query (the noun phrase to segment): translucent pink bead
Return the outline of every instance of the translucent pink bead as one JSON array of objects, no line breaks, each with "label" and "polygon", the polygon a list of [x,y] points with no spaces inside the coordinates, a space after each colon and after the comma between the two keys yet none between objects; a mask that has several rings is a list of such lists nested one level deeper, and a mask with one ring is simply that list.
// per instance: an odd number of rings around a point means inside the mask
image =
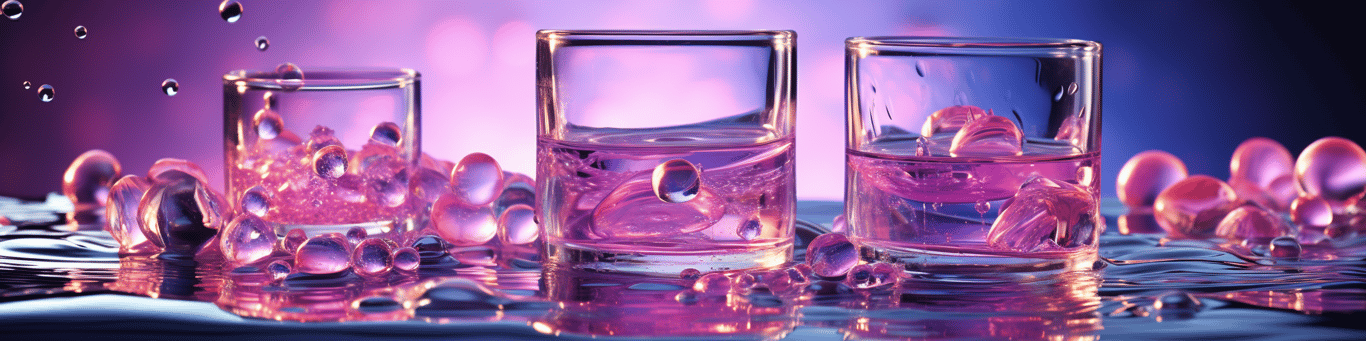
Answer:
[{"label": "translucent pink bead", "polygon": [[282,260],[275,260],[267,265],[265,268],[266,273],[271,276],[272,279],[276,281],[284,280],[287,276],[293,272],[293,267],[288,261]]},{"label": "translucent pink bead", "polygon": [[1366,152],[1358,145],[1350,140],[1338,137],[1324,137],[1311,144],[1302,151],[1295,165],[1295,177],[1304,195],[1321,197],[1337,210],[1343,207],[1349,199],[1361,193],[1366,186]]},{"label": "translucent pink bead", "polygon": [[1320,198],[1314,197],[1298,197],[1290,204],[1290,216],[1293,222],[1302,227],[1313,229],[1322,229],[1332,224],[1334,217],[1331,206],[1325,201]]},{"label": "translucent pink bead", "polygon": [[1008,118],[1000,116],[985,116],[969,122],[962,127],[954,137],[950,149],[950,155],[956,157],[982,157],[1005,156],[1017,156],[1022,154],[1023,132]]},{"label": "translucent pink bead", "polygon": [[402,247],[393,251],[393,267],[397,270],[411,272],[416,271],[420,264],[421,258],[418,252],[413,247]]},{"label": "translucent pink bead", "polygon": [[138,205],[146,191],[152,186],[146,179],[135,175],[128,175],[119,179],[110,189],[107,201],[108,204],[105,211],[107,224],[105,228],[119,244],[121,253],[131,254],[157,251],[154,245],[149,241],[143,232],[138,212]]},{"label": "translucent pink bead", "polygon": [[718,197],[706,188],[702,188],[694,199],[679,203],[662,202],[654,193],[650,179],[635,179],[622,184],[614,189],[597,205],[592,216],[593,230],[597,235],[608,238],[655,238],[675,236],[700,231],[715,224],[725,213],[724,206]]},{"label": "translucent pink bead", "polygon": [[152,185],[139,202],[139,216],[143,232],[147,239],[168,252],[176,254],[194,254],[218,232],[205,225],[205,208],[196,196],[200,183],[193,180],[168,183],[160,183]]},{"label": "translucent pink bead", "polygon": [[345,270],[351,266],[350,252],[348,243],[342,235],[335,233],[330,233],[310,238],[301,245],[295,255],[294,267],[299,272],[309,274],[334,274]]},{"label": "translucent pink bead", "polygon": [[1160,193],[1154,205],[1155,216],[1161,226],[1173,236],[1193,238],[1206,238],[1212,236],[1220,222],[1226,215],[1240,204],[1235,192],[1223,181],[1204,175],[1195,175],[1179,181]]},{"label": "translucent pink bead", "polygon": [[345,235],[345,236],[351,245],[357,245],[368,237],[368,232],[364,228],[357,226],[349,228]]},{"label": "translucent pink bead", "polygon": [[662,201],[672,203],[681,203],[691,200],[697,196],[701,185],[700,178],[700,171],[697,166],[684,159],[673,159],[661,163],[655,167],[652,176],[652,186],[654,194]]},{"label": "translucent pink bead", "polygon": [[208,184],[209,182],[203,170],[195,164],[186,160],[170,158],[164,158],[158,160],[149,168],[147,178],[156,183],[168,183],[188,180],[192,179],[200,183]]},{"label": "translucent pink bead", "polygon": [[465,246],[482,244],[492,239],[497,234],[498,226],[497,220],[487,206],[468,206],[465,201],[454,195],[444,195],[433,204],[431,215],[431,219],[439,235],[444,239],[452,244]]},{"label": "translucent pink bead", "polygon": [[385,240],[374,238],[365,239],[356,245],[351,256],[353,270],[358,274],[371,277],[387,274],[394,266],[394,261],[392,255],[392,248]]},{"label": "translucent pink bead", "polygon": [[732,285],[732,280],[723,274],[714,272],[703,275],[696,280],[693,285],[693,290],[694,290],[700,293],[711,294],[723,294],[729,291]]},{"label": "translucent pink bead", "polygon": [[987,244],[995,248],[1019,252],[1028,252],[1080,247],[1094,245],[1101,226],[1097,202],[1089,188],[1035,176],[1023,184],[1015,196],[1002,205],[999,217],[992,224],[987,236]]},{"label": "translucent pink bead", "polygon": [[1163,190],[1188,176],[1187,170],[1183,162],[1172,154],[1158,150],[1149,150],[1137,154],[1128,160],[1121,169],[1118,178],[1116,191],[1119,198],[1126,206],[1133,208],[1152,207],[1158,196]]},{"label": "translucent pink bead", "polygon": [[511,207],[504,211],[499,220],[499,240],[506,245],[523,245],[530,244],[538,240],[540,232],[539,227],[536,222],[534,209],[529,206],[519,204]]},{"label": "translucent pink bead", "polygon": [[339,178],[346,173],[348,162],[345,150],[339,145],[330,145],[321,148],[312,155],[312,166],[318,176],[324,179],[335,179]]},{"label": "translucent pink bead", "polygon": [[286,234],[283,240],[279,241],[283,250],[290,254],[295,254],[300,246],[308,239],[306,232],[301,229],[291,229]]},{"label": "translucent pink bead", "polygon": [[1215,234],[1233,241],[1247,241],[1259,244],[1264,244],[1274,238],[1288,235],[1292,233],[1291,227],[1284,223],[1277,214],[1255,205],[1245,205],[1232,210],[1221,220],[1216,229]]},{"label": "translucent pink bead", "polygon": [[962,105],[948,107],[937,111],[931,114],[922,125],[921,135],[925,137],[929,137],[939,134],[953,134],[958,132],[967,123],[980,118],[988,116],[988,113],[980,108],[969,105]]},{"label": "translucent pink bead", "polygon": [[815,274],[825,277],[836,277],[843,276],[859,262],[857,249],[843,234],[827,233],[817,237],[810,242],[806,255],[807,262]]},{"label": "translucent pink bead", "polygon": [[836,233],[848,233],[847,221],[844,215],[838,215],[833,219],[831,227],[831,232]]},{"label": "translucent pink bead", "polygon": [[499,165],[491,156],[481,153],[472,153],[461,159],[452,172],[451,179],[455,194],[471,205],[479,206],[486,205],[494,200],[502,190],[503,173]]},{"label": "translucent pink bead", "polygon": [[225,259],[237,265],[245,265],[255,263],[269,256],[274,250],[277,238],[270,224],[254,215],[244,214],[236,217],[220,232],[219,241],[219,248]]},{"label": "translucent pink bead", "polygon": [[1252,201],[1263,207],[1280,212],[1288,210],[1290,202],[1298,195],[1293,183],[1294,161],[1289,151],[1279,143],[1268,138],[1254,137],[1241,143],[1234,152],[1230,162],[1230,178],[1228,183],[1241,198]]},{"label": "translucent pink bead", "polygon": [[62,192],[77,208],[105,206],[111,187],[118,178],[121,171],[121,167],[117,159],[108,152],[96,149],[88,151],[77,157],[67,169],[63,177]]}]

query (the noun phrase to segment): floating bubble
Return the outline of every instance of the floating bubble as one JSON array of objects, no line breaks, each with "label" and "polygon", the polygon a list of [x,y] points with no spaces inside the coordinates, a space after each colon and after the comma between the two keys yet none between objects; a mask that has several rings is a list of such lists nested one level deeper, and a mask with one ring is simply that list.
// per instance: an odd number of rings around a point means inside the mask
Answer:
[{"label": "floating bubble", "polygon": [[258,185],[249,189],[242,194],[240,205],[243,211],[263,218],[269,211],[271,205],[268,192],[262,186]]},{"label": "floating bubble", "polygon": [[335,233],[330,233],[311,238],[304,242],[296,251],[294,265],[298,272],[310,274],[334,274],[345,270],[351,266],[351,262],[348,243],[342,235]]},{"label": "floating bubble", "polygon": [[395,270],[411,272],[416,271],[420,264],[421,257],[415,249],[411,247],[402,247],[393,251],[392,257],[393,267]]},{"label": "floating bubble", "polygon": [[703,187],[695,198],[686,202],[672,203],[661,201],[653,192],[652,180],[641,178],[636,178],[622,184],[610,192],[594,209],[592,219],[594,233],[607,238],[665,238],[703,230],[711,226],[721,219],[725,212],[721,199]]},{"label": "floating bubble", "polygon": [[843,276],[858,263],[857,249],[843,234],[827,233],[819,236],[810,243],[806,254],[807,262],[814,273],[823,277],[836,277]]},{"label": "floating bubble", "polygon": [[504,211],[499,220],[499,240],[506,245],[524,245],[533,243],[538,240],[540,230],[535,220],[535,213],[533,208],[529,206],[519,204],[511,207]]},{"label": "floating bubble", "polygon": [[39,99],[43,102],[49,102],[53,100],[55,96],[55,90],[50,84],[44,84],[39,87],[38,92]]},{"label": "floating bubble", "polygon": [[292,229],[287,232],[281,243],[283,250],[290,254],[295,254],[301,245],[308,240],[307,233],[301,229]]},{"label": "floating bubble", "polygon": [[364,228],[357,226],[352,226],[345,234],[345,236],[351,245],[357,245],[368,237],[368,234]]},{"label": "floating bubble", "polygon": [[289,91],[293,91],[302,87],[304,80],[304,73],[296,64],[286,62],[277,66],[275,74],[276,78],[275,82],[280,86],[282,90]]},{"label": "floating bubble", "polygon": [[999,116],[985,116],[966,123],[955,135],[950,148],[950,155],[956,157],[1018,156],[1022,154],[1023,133],[1010,119]]},{"label": "floating bubble", "polygon": [[489,207],[483,206],[472,207],[467,205],[460,199],[453,195],[444,195],[433,204],[431,215],[432,222],[441,237],[453,244],[462,246],[479,245],[491,240],[498,232],[498,224]]},{"label": "floating bubble", "polygon": [[85,152],[78,156],[67,169],[63,176],[62,192],[77,208],[84,208],[104,206],[109,195],[110,187],[118,177],[121,171],[121,166],[117,159],[111,154],[102,150],[94,149]]},{"label": "floating bubble", "polygon": [[23,5],[19,1],[15,0],[7,0],[0,6],[0,10],[2,10],[4,15],[11,20],[18,20],[21,16],[23,12]]},{"label": "floating bubble", "polygon": [[693,268],[688,268],[680,271],[680,279],[686,280],[690,280],[695,281],[701,277],[702,275],[701,271]]},{"label": "floating bubble", "polygon": [[347,165],[347,158],[345,150],[340,145],[330,145],[317,150],[312,157],[312,165],[317,175],[322,178],[331,180],[339,178],[346,173]]},{"label": "floating bubble", "polygon": [[1117,195],[1125,205],[1134,208],[1151,207],[1163,190],[1180,181],[1188,176],[1186,167],[1180,159],[1173,155],[1164,151],[1156,150],[1149,150],[1137,154],[1130,158],[1120,170],[1117,186]]},{"label": "floating bubble", "polygon": [[220,3],[218,10],[222,19],[230,23],[238,22],[243,12],[243,7],[238,1],[226,0]]},{"label": "floating bubble", "polygon": [[655,167],[652,176],[652,187],[655,194],[661,201],[673,203],[686,202],[696,197],[701,185],[700,178],[700,170],[689,161],[681,159],[673,159],[661,163]]},{"label": "floating bubble", "polygon": [[760,236],[763,230],[763,224],[757,219],[750,219],[738,227],[736,231],[738,236],[742,239],[748,241],[756,239]]},{"label": "floating bubble", "polygon": [[258,36],[254,41],[256,49],[259,51],[265,51],[269,48],[270,44],[269,40],[264,36]]},{"label": "floating bubble", "polygon": [[402,130],[397,124],[390,122],[382,122],[371,129],[370,140],[379,143],[392,146],[398,146],[402,140]]},{"label": "floating bubble", "polygon": [[161,88],[164,93],[169,96],[175,96],[178,92],[178,83],[175,79],[169,78],[161,82]]},{"label": "floating bubble", "polygon": [[1288,150],[1278,142],[1264,137],[1254,137],[1241,143],[1234,152],[1230,162],[1230,177],[1228,183],[1241,198],[1252,201],[1266,208],[1280,212],[1286,211],[1291,201],[1295,199],[1297,194],[1293,184],[1294,160]]},{"label": "floating bubble", "polygon": [[1027,252],[1075,248],[1095,245],[1102,224],[1095,196],[1089,188],[1062,181],[1056,181],[1041,177],[1033,177],[1022,184],[1016,195],[1002,205],[999,216],[992,224],[987,236],[987,244],[995,248],[1019,252]]},{"label": "floating bubble", "polygon": [[1302,247],[1294,237],[1283,236],[1272,239],[1269,243],[1269,248],[1268,255],[1275,258],[1286,259],[1297,259],[1300,255],[1302,251]]},{"label": "floating bubble", "polygon": [[277,238],[271,225],[254,215],[244,214],[236,217],[223,229],[219,237],[219,247],[226,260],[238,265],[245,265],[255,263],[264,259],[272,253],[277,242]]},{"label": "floating bubble", "polygon": [[75,27],[74,32],[75,37],[82,40],[86,38],[87,36],[88,31],[86,27],[79,25]]},{"label": "floating bubble", "polygon": [[921,133],[921,137],[929,137],[939,134],[956,134],[963,126],[972,121],[988,116],[989,114],[980,108],[969,105],[960,105],[945,108],[931,114],[926,120],[922,126]]},{"label": "floating bubble", "polygon": [[163,158],[155,162],[149,169],[147,178],[151,179],[154,183],[164,183],[185,182],[192,181],[205,184],[209,183],[203,170],[195,164],[187,160],[170,158]]},{"label": "floating bubble", "polygon": [[22,84],[24,88],[25,89],[27,90],[31,88],[32,84],[28,81],[24,81]]},{"label": "floating bubble", "polygon": [[1316,197],[1297,197],[1290,205],[1290,216],[1293,222],[1302,227],[1313,229],[1322,229],[1332,224],[1334,217],[1332,209],[1328,202]]},{"label": "floating bubble", "polygon": [[732,284],[731,279],[721,273],[713,273],[704,274],[693,283],[693,290],[699,293],[713,295],[724,294],[730,291]]},{"label": "floating bubble", "polygon": [[1288,235],[1292,233],[1291,227],[1284,223],[1278,215],[1258,206],[1252,205],[1244,205],[1232,210],[1221,220],[1216,229],[1215,235],[1226,238],[1232,241],[1246,241],[1257,244],[1264,244],[1274,238]]},{"label": "floating bubble", "polygon": [[108,224],[104,227],[120,245],[120,253],[131,254],[157,251],[143,233],[138,211],[138,205],[147,190],[151,188],[151,183],[144,178],[134,175],[126,175],[115,182],[109,190],[106,211],[106,220]]},{"label": "floating bubble", "polygon": [[352,255],[353,269],[357,273],[363,276],[377,276],[386,274],[394,267],[394,263],[391,246],[385,240],[374,238],[370,238],[359,242],[355,247]]},{"label": "floating bubble", "polygon": [[293,272],[291,264],[284,260],[275,260],[267,265],[265,268],[266,273],[271,276],[272,280],[279,281],[284,280],[287,276]]},{"label": "floating bubble", "polygon": [[1178,237],[1195,238],[1206,238],[1212,236],[1222,218],[1239,205],[1240,203],[1232,188],[1218,179],[1203,175],[1194,175],[1175,183],[1160,193],[1153,207],[1158,223],[1170,234]]},{"label": "floating bubble", "polygon": [[205,225],[205,212],[201,211],[201,206],[196,194],[199,182],[195,181],[179,181],[154,184],[143,197],[139,204],[139,215],[145,236],[156,245],[163,248],[165,252],[176,254],[193,254],[202,248],[218,232]]},{"label": "floating bubble", "polygon": [[467,204],[477,206],[486,205],[494,200],[502,190],[503,180],[503,173],[498,163],[491,156],[481,153],[472,153],[461,159],[452,172],[451,179],[453,186],[453,192]]},{"label": "floating bubble", "polygon": [[1366,152],[1358,145],[1350,140],[1338,137],[1325,137],[1314,142],[1303,150],[1295,164],[1295,177],[1304,195],[1321,197],[1334,208],[1335,212],[1340,210],[1350,198],[1361,194],[1366,187]]}]

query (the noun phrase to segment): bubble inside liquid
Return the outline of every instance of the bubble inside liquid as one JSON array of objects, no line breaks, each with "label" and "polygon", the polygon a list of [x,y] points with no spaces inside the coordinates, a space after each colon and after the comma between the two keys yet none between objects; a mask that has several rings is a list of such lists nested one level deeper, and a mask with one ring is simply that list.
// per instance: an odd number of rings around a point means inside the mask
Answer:
[{"label": "bubble inside liquid", "polygon": [[652,176],[652,187],[655,194],[661,201],[672,203],[679,203],[689,201],[696,197],[700,188],[700,172],[696,166],[687,160],[679,159],[673,159],[661,163],[655,167]]}]

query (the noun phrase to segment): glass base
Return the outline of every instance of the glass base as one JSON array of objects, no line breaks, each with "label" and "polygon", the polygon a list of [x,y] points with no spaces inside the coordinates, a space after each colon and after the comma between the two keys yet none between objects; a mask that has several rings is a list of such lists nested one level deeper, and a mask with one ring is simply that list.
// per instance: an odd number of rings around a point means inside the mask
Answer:
[{"label": "glass base", "polygon": [[792,242],[789,240],[769,246],[741,251],[723,250],[726,252],[710,251],[689,251],[664,253],[622,252],[595,250],[569,245],[547,243],[545,258],[549,265],[571,269],[605,272],[615,272],[664,276],[678,276],[680,272],[686,269],[696,269],[702,272],[729,271],[756,268],[769,268],[783,265],[791,259],[793,251]]},{"label": "glass base", "polygon": [[345,235],[352,227],[360,227],[365,229],[367,236],[374,237],[387,237],[398,236],[404,232],[414,230],[417,222],[411,220],[391,220],[346,224],[293,224],[273,223],[277,236],[281,237],[285,236],[288,231],[296,229],[301,229],[306,232],[309,237],[330,233],[339,233]]},{"label": "glass base", "polygon": [[984,275],[992,277],[1028,277],[1078,271],[1092,270],[1098,258],[1096,247],[1064,252],[1060,251],[1040,252],[1031,254],[1011,253],[995,253],[978,249],[955,247],[916,248],[910,247],[888,247],[866,243],[861,243],[859,247],[861,259],[870,262],[876,261],[902,265],[906,271],[938,275]]}]

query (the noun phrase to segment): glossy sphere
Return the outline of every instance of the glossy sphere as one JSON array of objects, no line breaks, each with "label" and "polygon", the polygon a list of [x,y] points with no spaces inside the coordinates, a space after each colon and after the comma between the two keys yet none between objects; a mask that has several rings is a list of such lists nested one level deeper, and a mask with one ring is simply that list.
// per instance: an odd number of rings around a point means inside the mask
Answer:
[{"label": "glossy sphere", "polygon": [[87,36],[88,31],[86,27],[82,26],[77,26],[74,30],[74,35],[79,39],[85,39]]},{"label": "glossy sphere", "polygon": [[1304,196],[1316,196],[1322,198],[1337,210],[1351,198],[1363,192],[1366,187],[1366,151],[1350,140],[1337,137],[1325,137],[1314,142],[1302,151],[1295,165],[1295,178],[1299,184]]},{"label": "glossy sphere", "polygon": [[219,238],[219,247],[225,259],[236,265],[245,265],[255,263],[264,259],[273,252],[277,238],[270,224],[250,213],[236,216],[221,232]]},{"label": "glossy sphere", "polygon": [[75,204],[77,208],[104,206],[108,198],[110,187],[118,177],[121,171],[121,167],[117,159],[109,153],[102,150],[90,150],[77,157],[67,169],[63,176],[62,190],[64,195]]},{"label": "glossy sphere", "polygon": [[988,113],[980,108],[968,105],[946,107],[931,114],[922,125],[921,135],[925,137],[929,137],[939,134],[955,134],[966,124],[979,118],[988,116]]},{"label": "glossy sphere", "polygon": [[350,244],[352,245],[357,245],[367,238],[368,234],[364,228],[357,226],[356,227],[352,227],[344,234]]},{"label": "glossy sphere", "polygon": [[258,51],[265,51],[269,48],[270,44],[268,39],[264,36],[259,36],[255,41],[255,45]]},{"label": "glossy sphere", "polygon": [[276,78],[275,82],[285,91],[293,91],[302,87],[304,79],[304,73],[297,65],[290,63],[284,63],[277,66],[276,71]]},{"label": "glossy sphere", "polygon": [[231,0],[226,0],[220,3],[219,8],[220,17],[224,20],[230,23],[233,23],[239,20],[242,14],[243,10],[242,6],[239,2]]},{"label": "glossy sphere", "polygon": [[315,152],[312,159],[312,163],[317,175],[322,178],[327,179],[337,179],[346,173],[348,160],[345,150],[340,145],[330,145],[321,148]]},{"label": "glossy sphere", "polygon": [[1270,241],[1268,254],[1272,257],[1286,259],[1294,259],[1299,257],[1302,251],[1302,247],[1295,238],[1287,236],[1278,237]]},{"label": "glossy sphere", "polygon": [[272,279],[276,281],[284,280],[287,276],[293,272],[291,264],[284,260],[276,260],[267,265],[265,268],[266,273],[271,276]]},{"label": "glossy sphere", "polygon": [[392,146],[398,146],[402,140],[402,130],[397,124],[390,122],[383,122],[372,128],[370,137],[371,141]]},{"label": "glossy sphere", "polygon": [[4,16],[11,20],[18,20],[21,16],[23,12],[23,4],[16,0],[6,0],[0,6],[3,11]]},{"label": "glossy sphere", "polygon": [[681,270],[680,275],[680,279],[689,280],[696,280],[702,276],[702,274],[699,270],[692,268]]},{"label": "glossy sphere", "polygon": [[1331,206],[1325,201],[1320,198],[1312,197],[1298,197],[1290,204],[1290,216],[1293,222],[1302,227],[1313,229],[1322,229],[1332,224],[1334,217]]},{"label": "glossy sphere", "polygon": [[1149,207],[1153,206],[1158,196],[1163,190],[1180,181],[1188,176],[1187,170],[1183,162],[1175,156],[1167,152],[1156,150],[1149,150],[1137,154],[1128,160],[1121,169],[1118,178],[1116,191],[1119,198],[1125,205],[1132,208]]},{"label": "glossy sphere", "polygon": [[1280,212],[1288,210],[1290,203],[1298,194],[1293,183],[1294,161],[1289,151],[1279,143],[1273,140],[1256,136],[1241,143],[1234,152],[1230,162],[1230,178],[1228,183],[1241,198],[1252,201],[1266,208]]},{"label": "glossy sphere", "polygon": [[308,240],[306,232],[301,229],[292,229],[286,233],[285,237],[281,242],[281,247],[288,253],[293,254],[297,253],[299,247]]},{"label": "glossy sphere", "polygon": [[960,129],[954,137],[949,151],[951,156],[958,157],[1018,156],[1022,154],[1023,149],[1023,133],[1010,118],[999,116],[985,116],[969,122]]},{"label": "glossy sphere", "polygon": [[38,92],[39,99],[43,102],[48,102],[52,101],[55,97],[55,88],[48,84],[44,84],[39,87]]},{"label": "glossy sphere", "polygon": [[393,269],[401,271],[416,271],[420,264],[421,258],[417,251],[411,247],[404,247],[394,250],[392,255],[393,263]]},{"label": "glossy sphere", "polygon": [[334,233],[314,237],[309,239],[301,245],[295,255],[295,267],[300,273],[315,274],[334,274],[345,270],[351,266],[350,254],[348,243],[342,235]]},{"label": "glossy sphere", "polygon": [[143,232],[138,212],[138,205],[145,192],[152,186],[146,179],[135,175],[128,175],[119,179],[110,189],[105,213],[108,224],[104,227],[119,244],[121,253],[135,253],[152,252],[156,250]]},{"label": "glossy sphere", "polygon": [[808,250],[806,254],[807,261],[814,273],[823,277],[838,277],[844,275],[858,263],[857,249],[843,234],[828,233],[816,237],[808,246]]},{"label": "glossy sphere", "polygon": [[1290,227],[1282,221],[1276,213],[1270,212],[1258,206],[1250,205],[1243,205],[1229,212],[1220,222],[1216,230],[1216,235],[1234,241],[1249,241],[1259,244],[1263,244],[1274,238],[1289,235],[1292,231]]},{"label": "glossy sphere", "polygon": [[197,251],[218,232],[205,225],[205,214],[196,198],[196,191],[199,183],[195,181],[179,181],[172,183],[164,183],[154,184],[143,197],[139,204],[139,215],[145,236],[157,246],[164,248],[164,252],[175,254],[191,254]]},{"label": "glossy sphere", "polygon": [[498,223],[489,208],[485,206],[472,207],[465,204],[462,199],[450,194],[441,196],[432,206],[431,219],[441,237],[452,244],[465,246],[482,244],[490,240],[498,233]]},{"label": "glossy sphere", "polygon": [[169,96],[173,96],[177,94],[179,89],[178,82],[174,79],[169,78],[164,80],[161,86],[162,92]]},{"label": "glossy sphere", "polygon": [[661,201],[672,203],[679,203],[689,201],[696,197],[701,185],[699,168],[687,160],[679,159],[674,159],[658,164],[652,174],[652,190]]},{"label": "glossy sphere", "polygon": [[357,273],[363,276],[377,276],[386,274],[394,267],[394,263],[391,246],[385,240],[374,238],[364,240],[357,244],[352,253],[353,270]]},{"label": "glossy sphere", "polygon": [[1232,188],[1219,180],[1205,175],[1195,175],[1180,181],[1161,192],[1154,205],[1155,217],[1160,225],[1171,235],[1179,237],[1196,238],[1206,238],[1212,236],[1225,215],[1239,205],[1239,201]]},{"label": "glossy sphere", "polygon": [[501,193],[503,180],[503,173],[499,165],[491,156],[481,153],[473,153],[464,157],[453,170],[451,176],[451,182],[453,186],[453,192],[470,205],[479,206],[486,205],[494,200]]},{"label": "glossy sphere", "polygon": [[209,182],[203,170],[195,164],[187,160],[170,158],[165,158],[157,160],[149,169],[147,177],[156,183],[170,183],[188,181],[192,180],[204,184],[208,184]]},{"label": "glossy sphere", "polygon": [[283,119],[274,111],[268,108],[263,108],[255,113],[253,117],[253,126],[259,138],[268,140],[273,139],[280,135],[283,129]]},{"label": "glossy sphere", "polygon": [[265,189],[258,185],[251,188],[244,192],[241,199],[240,207],[246,212],[263,218],[269,211],[271,205],[268,193]]},{"label": "glossy sphere", "polygon": [[535,221],[535,213],[533,208],[529,206],[519,204],[511,207],[504,211],[499,220],[499,240],[506,245],[523,245],[530,244],[538,240],[540,232],[539,227]]}]

